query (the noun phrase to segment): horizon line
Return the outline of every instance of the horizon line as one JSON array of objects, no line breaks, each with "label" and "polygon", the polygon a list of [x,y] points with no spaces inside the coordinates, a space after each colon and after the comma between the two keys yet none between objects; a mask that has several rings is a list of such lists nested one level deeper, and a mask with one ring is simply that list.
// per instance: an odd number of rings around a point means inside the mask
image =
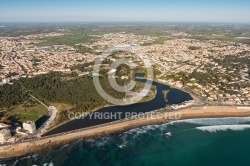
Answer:
[{"label": "horizon line", "polygon": [[0,23],[200,23],[221,24],[250,24],[250,22],[244,22],[226,21],[222,22],[224,21],[0,21]]}]

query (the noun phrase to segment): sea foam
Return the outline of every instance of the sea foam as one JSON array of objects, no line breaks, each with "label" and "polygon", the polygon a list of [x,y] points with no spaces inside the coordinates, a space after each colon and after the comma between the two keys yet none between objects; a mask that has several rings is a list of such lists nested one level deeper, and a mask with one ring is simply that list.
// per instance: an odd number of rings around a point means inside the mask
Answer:
[{"label": "sea foam", "polygon": [[95,146],[101,148],[99,147],[104,147],[106,145],[111,142],[113,142],[113,138],[110,136],[105,136],[107,137],[102,137],[95,140],[94,143]]},{"label": "sea foam", "polygon": [[241,117],[243,118],[235,117],[232,117],[228,118],[208,118],[194,119],[182,120],[174,121],[167,124],[173,125],[177,123],[188,123],[200,125],[207,125],[211,126],[218,125],[230,125],[239,124],[250,123],[250,117]]},{"label": "sea foam", "polygon": [[161,131],[159,132],[162,132],[167,129],[167,124],[162,124],[160,125],[151,125],[140,127],[135,128],[125,132],[119,135],[119,137],[122,142],[121,144],[126,146],[128,143],[129,141],[131,144],[131,140],[133,140],[140,136],[141,136],[150,132],[150,131],[159,130]]},{"label": "sea foam", "polygon": [[[169,126],[170,126],[181,123],[186,123],[204,126],[205,127],[198,127],[196,128],[204,131],[213,132],[215,132],[225,130],[243,130],[248,128],[249,127],[250,129],[250,117],[230,117],[228,118],[205,118],[195,119],[179,120],[162,124],[158,125],[151,125],[135,128],[125,132],[119,135],[120,138],[122,142],[122,145],[127,145],[127,143],[141,135],[143,135],[151,131],[157,130],[161,130],[159,131],[164,133],[169,132]],[[249,122],[249,125],[245,124]]]},{"label": "sea foam", "polygon": [[121,134],[119,135],[125,144],[128,139],[133,139],[140,135],[144,134],[150,131],[158,129],[159,130],[163,131],[167,130],[169,125],[173,125],[181,123],[187,123],[205,126],[214,126],[229,125],[233,125],[249,123],[250,125],[250,117],[231,117],[227,118],[205,118],[195,119],[179,120],[162,124],[158,125],[151,125],[135,128]]},{"label": "sea foam", "polygon": [[250,125],[219,125],[215,126],[210,126],[196,127],[196,129],[206,132],[215,133],[219,131],[226,131],[230,130],[235,131],[242,131],[248,129],[250,129]]}]

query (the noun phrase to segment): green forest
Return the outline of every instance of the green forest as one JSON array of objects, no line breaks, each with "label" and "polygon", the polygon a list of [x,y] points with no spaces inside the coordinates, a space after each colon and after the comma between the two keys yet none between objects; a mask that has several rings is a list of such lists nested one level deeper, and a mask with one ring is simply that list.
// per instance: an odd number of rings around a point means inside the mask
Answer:
[{"label": "green forest", "polygon": [[[50,103],[64,103],[73,106],[71,110],[64,110],[60,112],[60,121],[63,121],[67,119],[67,111],[75,111],[86,112],[95,109],[95,108],[109,104],[99,95],[94,86],[93,82],[92,77],[85,78],[79,77],[74,77],[60,73],[52,73],[45,75],[40,75],[32,78],[26,79],[21,79],[14,82],[12,86],[7,84],[0,87],[0,109],[7,111],[11,111],[11,109],[31,100],[28,94],[29,93],[35,96],[46,104],[50,106]],[[115,91],[109,84],[107,77],[99,78],[103,88],[109,94],[117,98],[124,98],[126,94]]]}]

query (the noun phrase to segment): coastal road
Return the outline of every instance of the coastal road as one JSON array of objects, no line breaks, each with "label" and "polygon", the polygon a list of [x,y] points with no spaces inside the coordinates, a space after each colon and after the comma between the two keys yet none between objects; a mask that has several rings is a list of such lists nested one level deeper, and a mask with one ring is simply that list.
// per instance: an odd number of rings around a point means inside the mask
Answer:
[{"label": "coastal road", "polygon": [[208,107],[198,107],[185,109],[178,111],[170,113],[156,115],[149,118],[133,119],[135,120],[125,121],[120,123],[112,124],[100,127],[101,126],[97,126],[88,130],[84,130],[76,132],[71,133],[67,133],[54,136],[47,137],[36,140],[31,140],[27,142],[9,145],[0,146],[0,157],[11,157],[24,155],[28,153],[35,152],[42,149],[52,146],[63,144],[65,144],[71,141],[76,140],[83,138],[88,138],[101,136],[119,132],[140,126],[159,123],[164,123],[170,121],[174,121],[169,117],[173,117],[173,113],[180,115],[181,119],[209,118],[224,117],[246,117],[250,116],[250,107],[246,107],[242,109],[235,107],[206,106]]}]

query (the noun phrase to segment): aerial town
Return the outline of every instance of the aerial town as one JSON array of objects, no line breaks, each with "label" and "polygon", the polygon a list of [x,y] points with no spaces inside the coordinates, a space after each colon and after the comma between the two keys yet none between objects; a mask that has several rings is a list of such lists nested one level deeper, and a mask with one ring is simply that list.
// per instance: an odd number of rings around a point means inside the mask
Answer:
[{"label": "aerial town", "polygon": [[[57,72],[68,73],[77,72],[78,77],[83,77],[87,75],[99,75],[98,71],[90,70],[74,70],[73,67],[79,64],[88,64],[87,68],[92,69],[95,60],[105,58],[111,61],[124,57],[129,57],[129,63],[136,62],[133,67],[140,66],[146,68],[150,64],[143,64],[143,59],[148,59],[155,71],[158,71],[155,76],[156,80],[177,88],[182,89],[188,88],[195,92],[204,100],[208,103],[235,105],[250,105],[249,63],[246,60],[250,58],[250,46],[246,44],[236,43],[227,41],[211,40],[202,41],[188,38],[190,35],[186,33],[178,31],[162,36],[158,37],[146,35],[136,35],[132,33],[121,32],[119,33],[109,33],[102,35],[92,35],[96,39],[89,43],[79,43],[75,46],[82,46],[87,48],[92,51],[80,52],[74,47],[66,45],[58,45],[38,46],[36,45],[50,37],[57,37],[65,34],[57,32],[46,33],[16,37],[1,37],[0,40],[0,86],[7,84],[12,84],[13,80],[17,80],[21,78],[29,78],[53,72]],[[40,136],[50,128],[56,118],[57,110],[53,105],[49,107],[42,103],[48,111],[49,119],[37,130],[34,121],[25,121],[22,125],[12,126],[2,123],[0,127],[0,143],[11,142],[22,139],[24,137]],[[195,103],[192,101],[171,106],[174,109],[185,107]],[[119,52],[115,55],[109,56],[109,50]],[[111,69],[108,73],[115,73],[117,69]],[[223,60],[228,58],[229,63],[225,63]],[[29,95],[40,103],[38,99],[31,95]],[[108,63],[105,67],[109,67]]]},{"label": "aerial town", "polygon": [[144,166],[164,165],[171,166],[243,166],[250,165],[249,147],[250,143],[250,6],[250,0],[159,0],[155,1],[145,0],[74,0],[51,0],[35,1],[7,0],[1,1],[0,10],[0,166],[14,165],[29,166],[33,165],[60,166],[98,165],[105,166],[115,165]]},{"label": "aerial town", "polygon": [[[102,57],[101,53],[109,47],[118,47],[124,45],[131,47],[130,51],[137,54],[141,54],[150,58],[152,64],[160,73],[155,77],[159,80],[180,88],[184,86],[192,88],[209,101],[233,104],[249,104],[250,100],[249,73],[249,63],[242,64],[240,68],[236,70],[237,61],[225,66],[221,61],[227,57],[234,56],[240,60],[249,58],[250,47],[246,44],[236,43],[227,41],[209,40],[203,41],[187,38],[189,34],[181,32],[174,32],[170,35],[158,37],[153,37],[146,35],[137,35],[123,32],[119,33],[112,33],[96,36],[98,39],[88,44],[76,44],[95,50],[90,52],[80,53],[73,47],[65,45],[58,45],[39,47],[35,44],[41,42],[44,38],[63,35],[64,34],[52,32],[52,33],[14,37],[0,37],[0,57],[1,71],[0,76],[1,80],[0,85],[8,83],[11,84],[11,80],[23,77],[31,77],[42,74],[45,74],[51,71],[68,73],[72,72],[71,67],[80,64],[93,62],[97,57]],[[210,81],[201,82],[197,75],[193,75],[194,71],[200,75],[204,74],[210,71]],[[79,77],[90,73],[88,72],[78,72]],[[155,42],[160,38],[164,38],[163,42],[159,43]],[[138,58],[137,56],[129,55],[133,58]],[[111,60],[115,59],[112,57],[107,57]],[[237,82],[238,87],[234,86]]]}]

